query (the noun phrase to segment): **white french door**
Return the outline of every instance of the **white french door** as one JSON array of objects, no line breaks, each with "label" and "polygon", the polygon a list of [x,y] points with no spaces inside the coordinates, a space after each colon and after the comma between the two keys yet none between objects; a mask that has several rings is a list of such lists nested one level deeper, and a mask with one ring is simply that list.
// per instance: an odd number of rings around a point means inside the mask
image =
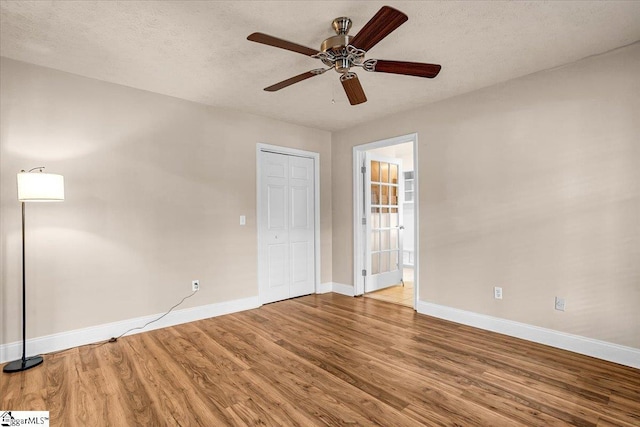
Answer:
[{"label": "white french door", "polygon": [[259,282],[261,303],[267,303],[309,294],[315,293],[315,199],[314,195],[315,183],[314,159],[310,158],[263,151],[259,151],[259,184],[260,209],[259,216]]},{"label": "white french door", "polygon": [[366,264],[365,293],[385,288],[400,283],[402,279],[402,229],[404,184],[401,159],[389,158],[368,152],[365,155],[364,182],[364,209],[366,230],[365,255]]}]

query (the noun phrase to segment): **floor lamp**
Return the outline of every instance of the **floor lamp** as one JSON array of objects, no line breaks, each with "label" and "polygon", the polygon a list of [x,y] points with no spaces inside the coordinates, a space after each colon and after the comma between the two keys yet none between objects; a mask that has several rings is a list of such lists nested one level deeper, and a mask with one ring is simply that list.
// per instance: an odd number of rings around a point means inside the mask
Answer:
[{"label": "floor lamp", "polygon": [[43,173],[44,167],[38,167],[25,172],[24,170],[17,174],[17,179],[18,199],[21,203],[22,213],[22,292],[23,296],[22,301],[22,333],[23,337],[22,358],[11,362],[4,366],[3,371],[11,373],[23,371],[39,365],[44,361],[41,355],[26,357],[26,280],[25,257],[25,203],[32,202],[64,201],[64,181],[62,175]]}]

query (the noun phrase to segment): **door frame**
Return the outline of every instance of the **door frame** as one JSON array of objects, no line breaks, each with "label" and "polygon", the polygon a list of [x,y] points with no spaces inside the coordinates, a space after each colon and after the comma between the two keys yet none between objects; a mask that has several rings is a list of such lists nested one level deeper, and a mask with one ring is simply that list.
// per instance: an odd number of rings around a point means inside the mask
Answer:
[{"label": "door frame", "polygon": [[320,165],[319,161],[320,153],[262,143],[256,143],[256,223],[257,245],[257,274],[258,296],[262,306],[264,297],[261,293],[262,285],[262,281],[267,279],[260,276],[263,251],[260,233],[262,225],[261,213],[263,208],[261,200],[261,152],[268,152],[278,154],[310,158],[313,160],[314,168],[314,270],[314,290],[316,294],[319,290],[321,261],[320,252],[320,175],[319,171]]},{"label": "door frame", "polygon": [[364,182],[361,170],[364,160],[364,153],[368,150],[412,142],[413,148],[414,192],[414,243],[415,247],[414,276],[414,302],[413,307],[415,311],[419,297],[419,213],[418,134],[412,133],[355,146],[353,148],[353,231],[354,251],[353,256],[354,292],[356,296],[364,294],[364,282],[365,278],[362,274],[362,270],[366,269],[367,264],[364,255],[366,241],[361,220],[364,207]]}]

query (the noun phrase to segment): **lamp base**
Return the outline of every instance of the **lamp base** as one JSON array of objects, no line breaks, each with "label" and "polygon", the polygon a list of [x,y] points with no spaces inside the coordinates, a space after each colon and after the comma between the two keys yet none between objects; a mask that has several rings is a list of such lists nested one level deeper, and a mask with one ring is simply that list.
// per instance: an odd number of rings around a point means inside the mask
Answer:
[{"label": "lamp base", "polygon": [[43,357],[39,355],[23,359],[13,361],[4,366],[3,371],[7,373],[19,372],[24,371],[39,365],[43,363]]}]

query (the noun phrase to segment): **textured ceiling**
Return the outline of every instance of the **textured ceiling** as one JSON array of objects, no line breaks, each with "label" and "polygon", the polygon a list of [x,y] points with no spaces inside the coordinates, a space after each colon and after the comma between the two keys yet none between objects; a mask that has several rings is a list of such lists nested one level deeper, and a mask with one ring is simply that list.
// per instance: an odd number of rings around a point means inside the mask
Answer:
[{"label": "textured ceiling", "polygon": [[[465,2],[413,1],[404,2],[342,1],[11,1],[1,0],[0,55],[77,74],[215,106],[231,108],[321,129],[335,130],[467,92],[538,71],[566,64],[640,40],[640,1]],[[409,15],[410,20],[369,51],[367,58],[417,61],[443,64],[443,71],[434,80],[356,70],[369,99],[365,104],[350,106],[335,72],[331,71],[274,93],[263,92],[263,88],[287,78],[321,66],[320,61],[295,53],[246,41],[251,32],[262,32],[318,49],[321,41],[332,35],[331,22],[335,17],[348,16],[353,20],[353,36],[385,3]]]}]

